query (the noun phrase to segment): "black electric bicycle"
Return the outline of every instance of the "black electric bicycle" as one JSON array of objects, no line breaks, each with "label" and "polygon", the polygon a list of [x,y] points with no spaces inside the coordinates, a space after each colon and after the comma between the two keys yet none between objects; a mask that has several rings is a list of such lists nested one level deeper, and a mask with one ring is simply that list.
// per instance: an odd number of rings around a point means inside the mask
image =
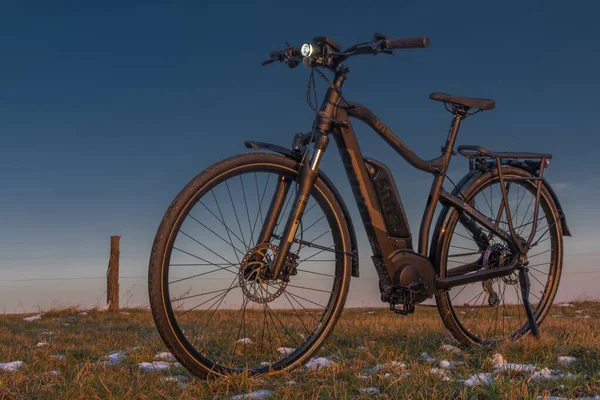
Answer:
[{"label": "black electric bicycle", "polygon": [[[392,54],[393,49],[428,48],[428,38],[389,39],[377,33],[372,40],[344,50],[330,38],[318,37],[300,49],[291,47],[272,52],[265,64],[280,61],[292,68],[304,63],[311,71],[307,96],[316,116],[311,132],[295,135],[291,148],[249,140],[245,147],[263,151],[235,156],[214,164],[191,180],[173,201],[162,220],[153,245],[149,269],[150,302],[157,327],[168,348],[184,366],[198,376],[238,373],[262,374],[291,369],[307,361],[331,333],[344,307],[351,276],[359,277],[359,255],[352,221],[342,198],[319,166],[331,136],[336,141],[371,247],[382,300],[397,314],[413,313],[416,305],[434,296],[444,324],[461,343],[488,344],[539,334],[539,326],[550,309],[558,288],[563,258],[563,236],[571,236],[559,200],[544,176],[551,154],[490,151],[480,146],[457,146],[457,151],[468,160],[469,173],[448,192],[443,187],[461,121],[477,112],[495,108],[493,100],[432,93],[429,98],[443,103],[454,117],[440,157],[427,161],[418,157],[365,106],[346,100],[341,91],[349,70],[342,62],[359,54]],[[363,157],[349,117],[365,122],[412,166],[434,176],[421,223],[417,249],[413,248],[412,236],[392,174],[386,165],[372,158]],[[319,109],[314,106],[314,73],[327,81],[328,89]],[[430,228],[438,201],[442,207],[430,241]],[[332,71],[335,79],[329,80],[322,70]]]}]

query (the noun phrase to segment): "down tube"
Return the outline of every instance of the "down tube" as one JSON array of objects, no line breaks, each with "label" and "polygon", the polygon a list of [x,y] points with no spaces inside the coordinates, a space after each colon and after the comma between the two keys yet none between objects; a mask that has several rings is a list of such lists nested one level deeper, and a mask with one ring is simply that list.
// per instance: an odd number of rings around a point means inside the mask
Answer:
[{"label": "down tube", "polygon": [[357,204],[358,209],[366,231],[374,256],[382,259],[389,277],[393,276],[394,270],[388,257],[392,251],[388,233],[378,202],[375,192],[372,185],[354,132],[345,110],[340,108],[337,112],[337,118],[347,122],[347,126],[335,130],[334,137]]}]

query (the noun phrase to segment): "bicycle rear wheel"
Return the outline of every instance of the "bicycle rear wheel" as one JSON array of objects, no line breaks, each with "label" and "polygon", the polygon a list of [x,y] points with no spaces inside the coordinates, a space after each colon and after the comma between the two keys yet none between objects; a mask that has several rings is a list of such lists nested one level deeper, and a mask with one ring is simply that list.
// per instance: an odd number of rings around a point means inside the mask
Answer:
[{"label": "bicycle rear wheel", "polygon": [[[314,353],[332,330],[343,308],[349,286],[351,267],[351,245],[344,215],[332,192],[320,178],[315,183],[292,248],[285,264],[287,277],[278,279],[265,279],[262,273],[272,261],[296,192],[297,163],[284,157],[262,153],[250,153],[221,161],[196,176],[177,196],[166,213],[157,232],[150,261],[149,276],[150,303],[157,327],[166,345],[183,365],[196,375],[241,373],[263,374],[292,368],[301,363]],[[256,243],[272,199],[281,180],[289,181],[289,188],[283,200],[273,236],[263,243]]]},{"label": "bicycle rear wheel", "polygon": [[[436,297],[439,312],[446,326],[461,343],[491,344],[507,340],[517,340],[530,332],[521,294],[519,275],[516,271],[509,276],[458,286]],[[527,257],[531,285],[530,299],[536,320],[539,326],[550,309],[558,288],[562,267],[563,249],[562,232],[559,213],[550,193],[542,186],[539,208],[538,226]],[[492,269],[507,265],[517,253],[511,244],[505,242],[484,227],[476,223],[484,234],[485,240],[475,237],[461,221],[462,212],[453,208],[442,219],[441,231],[442,237],[438,243],[436,254],[440,277],[456,276],[458,265],[480,264],[482,269]],[[521,237],[528,238],[532,228],[535,208],[536,181],[523,179],[532,175],[520,168],[504,166],[503,172],[513,226]],[[483,174],[464,190],[463,196],[466,202],[496,223],[504,230],[508,231],[507,213],[496,168]]]}]

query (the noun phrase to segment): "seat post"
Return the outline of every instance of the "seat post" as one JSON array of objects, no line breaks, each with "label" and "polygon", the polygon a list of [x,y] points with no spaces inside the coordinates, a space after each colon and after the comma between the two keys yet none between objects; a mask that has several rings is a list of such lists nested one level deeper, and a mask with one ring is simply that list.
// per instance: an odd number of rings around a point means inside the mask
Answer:
[{"label": "seat post", "polygon": [[466,111],[459,111],[455,110],[453,114],[453,119],[449,131],[445,145],[442,148],[442,155],[444,159],[444,166],[443,175],[447,172],[448,167],[451,156],[455,154],[453,149],[460,125],[462,121],[466,116]]}]

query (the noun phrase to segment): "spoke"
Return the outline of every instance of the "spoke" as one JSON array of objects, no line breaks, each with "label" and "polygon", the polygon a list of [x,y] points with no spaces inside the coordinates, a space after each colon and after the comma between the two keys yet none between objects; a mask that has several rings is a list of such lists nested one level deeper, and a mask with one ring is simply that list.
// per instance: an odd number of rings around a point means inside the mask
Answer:
[{"label": "spoke", "polygon": [[[224,298],[231,289],[232,288],[228,288],[226,293],[217,295],[207,300],[202,303],[197,305],[190,309],[176,316],[176,318],[179,318],[188,313],[199,308],[200,307],[205,304],[216,298]],[[219,300],[218,300],[213,303],[209,309],[210,310]]]},{"label": "spoke", "polygon": [[541,252],[534,254],[536,255],[528,256],[529,261],[530,260],[535,257],[549,252],[553,250],[552,249],[548,249],[548,250]]},{"label": "spoke", "polygon": [[[205,245],[185,232],[181,230],[179,232],[192,240],[213,254],[220,258],[227,263],[231,265],[235,265],[228,260],[223,257],[209,248]],[[207,262],[209,262],[199,257],[196,258],[203,260],[201,261]]]},{"label": "spoke", "polygon": [[329,229],[327,230],[315,238],[307,242],[313,245],[308,247],[314,247],[314,242],[315,242],[326,234],[330,232],[331,230]]},{"label": "spoke", "polygon": [[229,262],[228,261],[226,265],[230,265],[230,267],[222,267],[218,264],[213,263],[193,254],[173,246],[173,249],[183,253],[200,260],[213,266],[215,266],[221,269],[234,274],[237,275],[237,272],[235,272],[228,269],[235,265]]},{"label": "spoke", "polygon": [[468,248],[454,245],[450,245],[449,247],[459,249],[471,251],[475,252],[477,254],[481,254],[482,252],[480,250],[476,249]]},{"label": "spoke", "polygon": [[255,177],[255,181],[257,190],[257,198],[259,205],[257,214],[255,218],[251,233],[253,236],[256,226],[256,225],[260,215],[261,224],[264,224],[264,219],[262,215],[262,206],[265,194],[266,194],[266,190],[271,174],[269,173],[266,180],[262,195],[262,197],[259,196],[258,185],[258,181],[256,173],[254,173]]},{"label": "spoke", "polygon": [[321,221],[324,217],[325,219],[325,214],[322,216],[317,220],[307,227],[308,228],[303,229],[303,232],[306,232],[311,228],[317,223]]},{"label": "spoke", "polygon": [[[239,177],[241,184],[242,189],[242,193],[244,200],[245,207],[247,214],[247,216],[248,226],[250,230],[252,225],[250,221],[250,216],[246,197],[245,190],[243,182],[242,177],[240,174]],[[251,233],[250,240],[250,246],[254,248],[254,240],[252,235]]]},{"label": "spoke", "polygon": [[[234,320],[233,324],[234,326],[237,321],[239,316],[242,315],[242,317],[244,321],[244,334],[245,332],[245,315],[246,307],[249,301],[249,298],[244,298],[243,304],[239,311],[238,310],[238,314]],[[237,349],[238,341],[240,338],[240,334],[242,331],[242,324],[240,323],[234,344],[230,359],[230,364],[231,366],[234,362],[235,353]],[[243,337],[246,338],[246,336]],[[244,348],[245,350],[245,345]]]},{"label": "spoke", "polygon": [[[218,269],[214,269],[210,271],[194,275],[184,278],[179,279],[171,282],[169,282],[169,285],[183,281],[201,276],[209,274],[213,272],[219,271],[223,269],[219,268]],[[234,271],[229,271],[232,272]]]},{"label": "spoke", "polygon": [[220,263],[177,263],[173,264],[169,264],[170,267],[183,267],[202,266],[221,266],[225,265],[234,266],[234,264]]},{"label": "spoke", "polygon": [[230,239],[231,241],[231,237],[229,235],[233,235],[242,245],[245,245],[243,241],[225,224],[225,221],[218,202],[217,201],[213,191],[211,189],[210,193],[212,194],[215,201],[216,202],[219,213],[221,215],[221,219],[201,201],[199,201],[200,204],[210,212],[219,223],[221,223],[226,230]]},{"label": "spoke", "polygon": [[279,318],[268,305],[269,304],[265,303],[267,305],[267,309],[271,311],[272,314],[282,327],[288,335],[292,340],[292,342],[297,346],[302,344],[300,342],[299,344],[297,337],[291,334],[287,328],[282,322]]},{"label": "spoke", "polygon": [[[515,227],[515,231],[517,231],[517,234],[520,235],[520,227],[524,226],[523,223],[525,220],[532,204],[534,199],[533,195],[530,200],[530,202],[522,219],[519,226],[516,229]],[[533,219],[533,215],[532,214],[531,220]],[[526,223],[525,225],[527,225]]]},{"label": "spoke", "polygon": [[290,299],[290,298],[286,292],[284,291],[283,293],[286,298],[294,311],[297,317],[300,321],[305,330],[305,331],[308,336],[310,333],[310,331],[306,326],[303,320],[300,315],[297,311]]},{"label": "spoke", "polygon": [[286,286],[290,287],[303,289],[315,291],[331,294],[334,292],[332,291],[328,291],[319,289],[309,288],[308,287],[292,285],[289,284]]},{"label": "spoke", "polygon": [[288,291],[286,292],[295,298],[297,297],[310,303],[318,306],[324,309],[327,309],[327,307],[320,304],[307,299],[297,294],[290,292],[292,291]]},{"label": "spoke", "polygon": [[[230,286],[227,291],[222,297],[219,301],[216,307],[212,312],[212,313],[207,321],[203,326],[202,329],[198,335],[203,334],[206,327],[210,322],[218,309],[227,295],[233,288],[238,287],[240,286],[238,285],[234,285],[236,281],[236,278],[234,278],[231,283]],[[200,317],[201,317],[207,312],[209,312],[212,307],[212,305],[210,308],[203,313],[202,313]]]},{"label": "spoke", "polygon": [[220,239],[227,244],[231,246],[237,259],[240,264],[240,260],[236,252],[236,251],[241,254],[244,255],[246,254],[240,250],[236,247],[233,245],[230,235],[229,238],[230,241],[228,241],[214,231],[196,218],[192,215],[188,214],[190,218],[191,218],[206,229],[212,233]]},{"label": "spoke", "polygon": [[464,285],[462,289],[457,293],[454,296],[451,300],[452,303],[460,293],[465,290],[465,288],[469,286],[470,285],[472,284],[466,284],[468,285]]},{"label": "spoke", "polygon": [[229,289],[220,289],[222,290],[217,290],[209,292],[202,293],[179,298],[174,298],[170,300],[171,302],[176,301],[181,301],[187,299],[203,296],[216,293],[221,293],[228,290]]},{"label": "spoke", "polygon": [[250,248],[246,243],[242,228],[240,222],[231,193],[227,181],[225,181],[226,188],[232,205],[234,212],[234,213],[242,239],[246,248],[248,249]]},{"label": "spoke", "polygon": [[299,268],[295,269],[299,272],[304,272],[308,273],[322,276],[331,277],[335,278],[335,275],[326,274],[312,271],[305,270],[303,269],[297,269]]}]

